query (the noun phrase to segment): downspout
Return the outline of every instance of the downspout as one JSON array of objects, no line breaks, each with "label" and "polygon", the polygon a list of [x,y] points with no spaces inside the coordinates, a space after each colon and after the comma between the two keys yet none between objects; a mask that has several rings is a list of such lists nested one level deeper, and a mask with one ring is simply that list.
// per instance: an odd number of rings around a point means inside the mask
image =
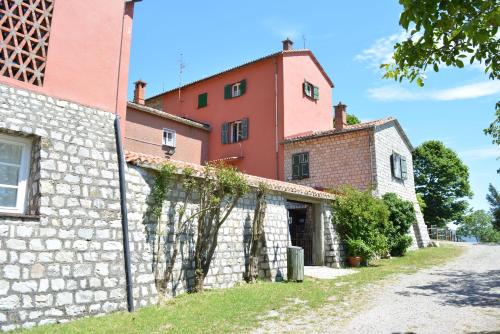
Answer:
[{"label": "downspout", "polygon": [[278,70],[277,57],[274,58],[275,72],[275,76],[274,74],[275,80],[275,144],[276,164],[276,179],[279,180],[279,149],[278,128]]},{"label": "downspout", "polygon": [[[116,145],[116,149],[118,161],[119,182],[120,194],[120,199],[121,219],[123,240],[124,262],[126,283],[127,305],[127,310],[130,312],[134,311],[133,296],[133,285],[131,271],[131,265],[129,244],[128,223],[128,217],[126,195],[125,172],[124,157],[120,125],[120,118],[118,115],[118,110],[120,86],[120,80],[123,45],[123,40],[124,24],[128,2],[127,0],[124,4],[123,14],[122,17],[119,56],[117,74],[117,83],[115,105],[115,116],[114,125]],[[139,1],[132,1],[133,3]]]}]

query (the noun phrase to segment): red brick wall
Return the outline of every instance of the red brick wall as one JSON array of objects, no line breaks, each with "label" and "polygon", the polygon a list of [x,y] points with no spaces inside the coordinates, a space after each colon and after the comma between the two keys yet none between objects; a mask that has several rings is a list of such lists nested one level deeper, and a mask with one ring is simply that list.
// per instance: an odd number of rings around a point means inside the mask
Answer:
[{"label": "red brick wall", "polygon": [[[286,180],[295,183],[315,187],[335,188],[346,185],[350,185],[363,190],[368,189],[372,184],[373,173],[372,156],[372,149],[371,149],[373,138],[370,130],[363,130],[350,132],[333,136],[328,136],[291,143],[285,144],[285,174]],[[309,171],[310,177],[300,180],[292,180],[292,155],[300,152],[309,152]]]}]

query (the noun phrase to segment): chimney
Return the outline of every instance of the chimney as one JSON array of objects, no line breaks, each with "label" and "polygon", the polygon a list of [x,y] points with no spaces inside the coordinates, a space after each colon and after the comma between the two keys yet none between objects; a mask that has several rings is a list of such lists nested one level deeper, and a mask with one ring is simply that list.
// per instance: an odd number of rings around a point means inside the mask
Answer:
[{"label": "chimney", "polygon": [[282,41],[283,45],[283,51],[292,50],[293,48],[293,41],[288,38],[287,39]]},{"label": "chimney", "polygon": [[141,80],[139,80],[135,82],[134,96],[133,102],[137,104],[144,105],[145,103],[145,87],[147,84],[147,83]]},{"label": "chimney", "polygon": [[339,131],[343,130],[346,125],[347,125],[346,110],[347,106],[339,102],[339,104],[335,106],[334,105],[335,113],[335,124],[334,126],[335,130]]}]

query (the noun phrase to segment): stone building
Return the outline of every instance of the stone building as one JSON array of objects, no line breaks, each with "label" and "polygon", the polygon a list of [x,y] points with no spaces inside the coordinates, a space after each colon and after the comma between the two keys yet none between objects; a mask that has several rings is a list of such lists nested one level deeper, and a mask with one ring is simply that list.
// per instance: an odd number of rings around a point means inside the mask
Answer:
[{"label": "stone building", "polygon": [[335,128],[331,130],[312,132],[286,138],[284,142],[285,150],[285,177],[287,181],[320,189],[333,189],[345,186],[352,186],[362,190],[372,190],[375,195],[380,196],[389,192],[395,193],[401,197],[414,203],[418,222],[410,232],[414,240],[414,247],[426,247],[430,239],[416,198],[412,158],[413,147],[397,120],[393,118],[389,118],[352,125],[346,125],[346,106],[340,103],[335,108]]},{"label": "stone building", "polygon": [[126,92],[134,1],[115,0],[97,1],[63,0],[21,0],[1,2],[0,10],[0,28],[1,32],[0,55],[0,331],[60,321],[81,316],[126,309],[117,154],[114,124],[116,117],[125,115],[127,99]]}]

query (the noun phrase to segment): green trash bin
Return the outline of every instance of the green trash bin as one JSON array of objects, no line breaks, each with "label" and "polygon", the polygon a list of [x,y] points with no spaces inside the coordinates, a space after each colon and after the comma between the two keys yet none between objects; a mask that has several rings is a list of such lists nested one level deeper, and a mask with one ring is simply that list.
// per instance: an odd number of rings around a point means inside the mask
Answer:
[{"label": "green trash bin", "polygon": [[301,247],[293,246],[287,246],[287,275],[288,281],[293,281],[302,282],[304,279],[304,251]]}]

